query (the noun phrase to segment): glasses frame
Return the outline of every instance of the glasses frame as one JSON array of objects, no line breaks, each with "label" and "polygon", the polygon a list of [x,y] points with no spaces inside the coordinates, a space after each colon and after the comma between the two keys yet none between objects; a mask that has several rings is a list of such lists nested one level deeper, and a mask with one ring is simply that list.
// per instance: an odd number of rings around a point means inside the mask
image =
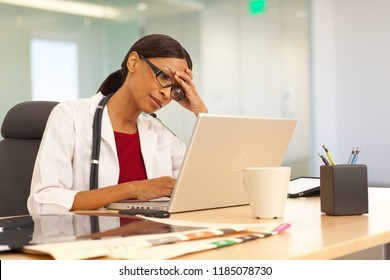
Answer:
[{"label": "glasses frame", "polygon": [[[161,70],[151,62],[145,57],[141,55],[138,56],[145,61],[155,74],[155,77],[159,85],[164,88],[168,88],[171,87],[171,91],[170,94],[173,100],[174,99],[176,101],[180,101],[185,97],[185,93],[184,92],[181,88],[174,85],[172,80],[170,76],[165,73],[165,72]],[[164,74],[170,79],[171,83],[167,85],[162,85],[158,78],[161,74]]]}]

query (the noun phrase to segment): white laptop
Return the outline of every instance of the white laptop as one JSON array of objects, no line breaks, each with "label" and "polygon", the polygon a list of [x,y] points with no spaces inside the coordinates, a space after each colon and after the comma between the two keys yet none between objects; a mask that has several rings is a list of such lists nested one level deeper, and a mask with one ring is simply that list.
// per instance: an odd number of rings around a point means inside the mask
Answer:
[{"label": "white laptop", "polygon": [[242,169],[246,167],[275,166],[280,166],[296,125],[296,119],[276,118],[268,118],[237,116],[227,116],[207,114],[199,114],[193,132],[192,136],[177,179],[171,198],[164,198],[152,201],[143,201],[129,200],[112,203],[105,208],[121,210],[128,209],[148,209],[165,210],[170,213],[174,213],[217,208],[244,205],[249,203],[243,184]]}]

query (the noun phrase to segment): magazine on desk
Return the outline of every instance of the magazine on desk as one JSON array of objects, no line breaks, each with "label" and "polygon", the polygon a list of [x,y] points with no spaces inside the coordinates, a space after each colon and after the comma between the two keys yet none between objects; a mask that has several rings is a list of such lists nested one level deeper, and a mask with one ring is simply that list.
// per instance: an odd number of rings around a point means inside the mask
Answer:
[{"label": "magazine on desk", "polygon": [[[189,225],[205,227],[204,232],[200,232],[200,238],[186,238],[180,241],[191,241],[189,242],[178,242],[162,244],[158,246],[150,246],[139,248],[126,252],[117,252],[110,255],[110,258],[147,260],[160,259],[170,259],[184,255],[234,245],[246,242],[279,234],[290,227],[291,223],[278,223],[256,224],[233,224],[211,223],[201,223],[185,221],[169,220],[169,223],[176,225],[189,226]],[[220,235],[209,234],[214,230],[219,231],[223,231],[222,237],[216,237]],[[186,236],[187,235],[184,231],[182,235]],[[196,233],[190,235],[195,236],[198,234]]]},{"label": "magazine on desk", "polygon": [[[104,257],[116,259],[169,259],[190,253],[219,248],[279,234],[290,226],[288,223],[275,222],[252,224],[238,224],[204,223],[166,219],[131,217],[131,222],[123,226],[119,226],[119,217],[112,215],[99,216],[100,232],[91,233],[88,224],[90,215],[65,215],[61,216],[41,216],[32,218],[33,224],[25,229],[35,229],[25,231],[26,236],[24,244],[13,244],[13,250],[21,250],[27,253],[51,255],[55,259],[71,260]],[[116,220],[116,227],[107,227],[103,222],[111,221]],[[2,232],[0,232],[0,244],[6,246],[6,239],[2,238]]]}]

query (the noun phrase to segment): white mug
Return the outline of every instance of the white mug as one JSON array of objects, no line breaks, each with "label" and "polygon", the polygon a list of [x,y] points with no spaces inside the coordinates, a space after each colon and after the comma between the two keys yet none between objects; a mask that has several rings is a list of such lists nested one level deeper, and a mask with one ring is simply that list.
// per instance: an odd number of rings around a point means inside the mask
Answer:
[{"label": "white mug", "polygon": [[290,181],[291,167],[252,167],[250,168],[243,168],[243,174],[244,186],[248,195],[248,196],[253,218],[282,218],[284,215],[285,203],[287,198],[288,186]]}]

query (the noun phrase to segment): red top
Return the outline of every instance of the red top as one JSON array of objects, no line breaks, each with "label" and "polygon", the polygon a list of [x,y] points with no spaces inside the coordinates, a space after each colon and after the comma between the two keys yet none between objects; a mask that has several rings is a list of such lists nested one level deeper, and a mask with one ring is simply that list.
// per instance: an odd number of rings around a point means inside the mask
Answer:
[{"label": "red top", "polygon": [[[114,131],[115,139],[120,171],[119,176],[118,184],[132,181],[143,180],[147,179],[146,171],[142,155],[141,150],[139,135],[138,131],[133,134],[128,134]],[[133,220],[120,218],[120,225],[122,226]]]},{"label": "red top", "polygon": [[139,135],[138,131],[133,134],[129,134],[118,132],[114,132],[115,138],[120,171],[118,183],[122,183],[126,182],[139,180],[143,180],[147,179],[146,171],[141,151]]}]

